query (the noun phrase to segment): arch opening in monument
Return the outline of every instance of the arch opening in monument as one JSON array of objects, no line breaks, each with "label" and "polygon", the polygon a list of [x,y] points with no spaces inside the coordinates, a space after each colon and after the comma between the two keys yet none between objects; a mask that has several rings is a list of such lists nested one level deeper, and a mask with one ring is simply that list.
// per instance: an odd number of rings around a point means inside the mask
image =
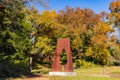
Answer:
[{"label": "arch opening in monument", "polygon": [[60,63],[62,67],[62,72],[66,71],[65,70],[65,68],[64,68],[67,63],[67,54],[64,48],[60,54]]}]

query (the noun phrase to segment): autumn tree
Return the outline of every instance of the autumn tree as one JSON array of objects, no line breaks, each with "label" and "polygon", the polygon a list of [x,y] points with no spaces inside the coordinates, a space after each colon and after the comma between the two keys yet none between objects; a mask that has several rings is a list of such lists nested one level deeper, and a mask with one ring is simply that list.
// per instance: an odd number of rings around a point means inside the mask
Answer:
[{"label": "autumn tree", "polygon": [[119,15],[120,10],[119,5],[120,7],[120,1],[118,0],[114,1],[113,0],[110,4],[109,8],[111,11],[111,12],[108,16],[110,24],[111,23],[115,25],[114,26],[120,27],[118,26],[120,26],[119,21],[120,23],[120,13]]},{"label": "autumn tree", "polygon": [[93,34],[95,34],[91,37],[91,41],[92,45],[89,47],[87,49],[85,55],[88,57],[86,59],[90,61],[92,61],[97,64],[104,65],[106,65],[108,62],[109,57],[111,56],[108,48],[110,46],[109,43],[109,38],[108,33],[110,33],[114,31],[113,28],[110,27],[107,23],[103,22],[99,22],[96,26],[94,26],[93,30]]},{"label": "autumn tree", "polygon": [[39,63],[43,64],[47,62],[47,63],[51,63],[52,61],[52,59],[56,43],[56,33],[58,33],[57,30],[58,25],[55,19],[55,18],[57,15],[55,11],[54,10],[50,11],[44,11],[40,14],[33,6],[30,10],[28,10],[29,15],[26,18],[28,22],[32,25],[34,30],[33,31],[31,34],[32,43],[31,52],[31,56],[33,59],[33,68],[39,68],[39,66],[35,66],[41,64]]},{"label": "autumn tree", "polygon": [[[116,30],[119,33],[120,32],[120,13],[119,12],[120,12],[120,0],[115,0],[111,2],[109,8],[110,9],[111,13],[108,14],[108,22],[114,29],[116,28]],[[113,45],[110,46],[111,55],[116,59],[117,62],[119,62],[120,60],[119,58],[120,58],[120,53],[119,53],[119,50],[120,50],[119,47],[120,47],[120,45],[119,45],[119,37],[117,38],[116,39],[114,38],[115,40],[114,41],[112,40],[113,41],[112,43]],[[116,34],[112,36],[116,36]],[[120,34],[119,34],[120,35]],[[113,38],[113,37],[112,37]],[[116,40],[116,41],[115,41]],[[113,43],[114,43],[114,44]]]},{"label": "autumn tree", "polygon": [[66,7],[65,9],[58,12],[58,14],[57,19],[60,24],[64,24],[65,25],[64,32],[65,34],[66,32],[66,37],[69,37],[71,39],[72,45],[71,45],[74,57],[74,59],[79,59],[84,58],[84,54],[86,50],[87,47],[91,45],[90,40],[90,39],[93,34],[93,30],[92,29],[94,26],[95,25],[100,21],[99,15],[94,13],[92,10],[88,9],[74,8]]}]

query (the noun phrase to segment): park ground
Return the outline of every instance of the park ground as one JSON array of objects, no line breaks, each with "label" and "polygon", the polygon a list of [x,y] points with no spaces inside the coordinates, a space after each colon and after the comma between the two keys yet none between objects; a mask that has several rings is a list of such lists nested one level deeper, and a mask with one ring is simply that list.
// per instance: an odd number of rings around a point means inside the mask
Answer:
[{"label": "park ground", "polygon": [[110,67],[99,67],[91,68],[83,69],[85,68],[79,69],[75,69],[75,71],[77,75],[75,76],[49,76],[47,72],[47,74],[43,74],[41,75],[37,74],[36,76],[32,76],[26,77],[25,76],[18,78],[10,78],[5,80],[120,80],[120,67],[118,66],[112,66]]}]

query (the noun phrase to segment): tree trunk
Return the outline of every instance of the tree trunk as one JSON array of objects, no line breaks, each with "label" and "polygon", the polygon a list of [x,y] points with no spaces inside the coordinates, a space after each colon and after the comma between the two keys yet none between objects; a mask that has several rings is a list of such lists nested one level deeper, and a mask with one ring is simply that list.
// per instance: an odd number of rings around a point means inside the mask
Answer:
[{"label": "tree trunk", "polygon": [[31,74],[32,72],[32,57],[30,55],[29,64],[29,70]]}]

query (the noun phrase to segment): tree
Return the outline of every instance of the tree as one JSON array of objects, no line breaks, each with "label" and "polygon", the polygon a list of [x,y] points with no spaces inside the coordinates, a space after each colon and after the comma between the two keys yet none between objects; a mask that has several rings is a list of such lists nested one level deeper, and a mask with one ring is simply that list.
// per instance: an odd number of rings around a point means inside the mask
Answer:
[{"label": "tree", "polygon": [[90,46],[91,42],[90,44],[90,38],[91,38],[93,34],[93,30],[92,30],[95,25],[100,21],[100,19],[99,15],[94,13],[92,10],[88,9],[74,8],[66,7],[65,9],[58,12],[58,14],[57,19],[59,23],[65,25],[64,27],[64,31],[65,37],[70,37],[72,45],[71,45],[74,57],[76,59],[84,58],[84,54],[88,46]]},{"label": "tree", "polygon": [[31,45],[30,34],[32,30],[32,26],[27,22],[25,18],[27,14],[26,13],[26,7],[24,3],[26,1],[22,0],[17,0],[19,1],[13,0],[0,0],[0,4],[1,3],[3,4],[5,8],[4,13],[4,17],[3,15],[3,11],[0,11],[0,17],[2,17],[1,20],[2,18],[0,25],[0,55],[0,77],[4,77],[17,76],[23,74],[29,73],[28,62],[29,62],[28,57],[29,59],[28,53],[29,55],[30,45]]},{"label": "tree", "polygon": [[104,65],[106,65],[108,62],[108,60],[110,56],[109,48],[108,50],[109,44],[108,45],[109,41],[109,36],[106,34],[113,32],[114,31],[113,28],[111,28],[108,24],[103,22],[99,22],[95,27],[94,25],[93,32],[94,30],[94,34],[91,38],[91,41],[92,45],[91,46],[87,48],[85,55],[87,56],[87,60],[92,61],[97,64]]},{"label": "tree", "polygon": [[[117,31],[120,32],[120,0],[114,0],[116,1],[112,1],[110,4],[109,8],[111,12],[111,13],[108,14],[108,22],[113,28],[117,28]],[[119,40],[120,42],[119,38],[114,38],[112,37],[111,41],[112,39],[111,43],[114,44],[110,46],[111,55],[115,58],[118,63],[120,60],[119,61],[120,57],[119,48],[120,44],[119,46]],[[115,34],[114,36],[116,36]],[[120,34],[119,33],[119,35],[120,35]],[[113,40],[114,39],[116,40]]]},{"label": "tree", "polygon": [[32,25],[34,30],[33,31],[31,34],[31,38],[33,42],[32,43],[31,52],[31,56],[33,59],[32,58],[33,62],[32,61],[33,65],[33,68],[39,68],[39,66],[36,67],[37,64],[38,66],[38,62],[39,63],[43,64],[48,61],[49,64],[51,64],[52,59],[51,59],[53,55],[55,47],[56,42],[56,38],[55,38],[57,31],[57,25],[58,25],[55,19],[56,15],[57,15],[55,11],[54,10],[52,11],[44,11],[40,14],[33,6],[30,10],[28,10],[29,15],[26,18],[28,22]]},{"label": "tree", "polygon": [[120,10],[119,5],[120,7],[120,1],[118,0],[111,2],[109,8],[111,11],[110,15],[109,13],[108,16],[109,23],[114,24],[114,26],[115,26],[119,27],[120,25],[119,21],[120,23],[120,13],[119,15]]}]

